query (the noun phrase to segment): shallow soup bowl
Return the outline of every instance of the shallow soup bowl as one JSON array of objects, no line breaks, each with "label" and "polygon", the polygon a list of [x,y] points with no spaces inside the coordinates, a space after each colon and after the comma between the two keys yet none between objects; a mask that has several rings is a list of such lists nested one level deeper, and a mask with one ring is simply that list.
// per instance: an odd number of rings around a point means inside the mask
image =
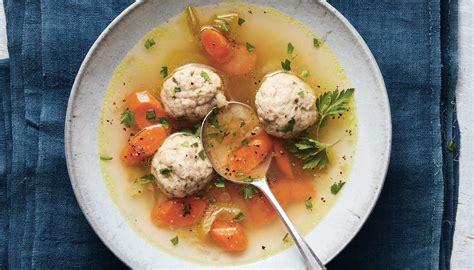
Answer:
[{"label": "shallow soup bowl", "polygon": [[[67,166],[74,191],[80,206],[90,224],[102,240],[124,263],[133,268],[204,268],[213,266],[184,260],[164,252],[152,245],[134,230],[112,200],[101,172],[99,148],[99,118],[104,96],[115,70],[135,44],[144,36],[156,27],[184,10],[187,5],[219,5],[219,1],[178,1],[165,0],[161,1],[137,1],[121,13],[101,34],[88,53],[78,73],[70,95],[66,120],[65,138]],[[323,262],[327,263],[337,255],[354,237],[367,219],[377,200],[384,182],[390,156],[391,138],[391,122],[388,98],[382,76],[375,60],[368,47],[354,28],[336,9],[324,1],[252,1],[246,2],[266,6],[271,6],[296,19],[320,36],[337,57],[352,85],[356,88],[355,101],[357,121],[357,143],[349,178],[336,203],[321,221],[305,238],[308,243]],[[227,267],[280,268],[303,268],[297,249],[293,246],[277,254],[258,261],[243,265],[232,265]]]}]

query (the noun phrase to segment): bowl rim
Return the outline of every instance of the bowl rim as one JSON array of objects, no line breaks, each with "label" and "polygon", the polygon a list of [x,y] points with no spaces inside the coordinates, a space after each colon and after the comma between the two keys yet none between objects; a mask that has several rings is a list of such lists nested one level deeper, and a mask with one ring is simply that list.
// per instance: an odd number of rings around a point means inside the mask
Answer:
[{"label": "bowl rim", "polygon": [[[127,265],[132,266],[126,261],[127,255],[123,254],[113,245],[107,240],[103,231],[99,229],[100,225],[94,220],[93,216],[88,213],[79,195],[80,193],[78,185],[74,184],[78,182],[73,171],[73,156],[70,135],[72,131],[73,105],[81,82],[89,65],[90,60],[93,58],[97,48],[102,44],[111,31],[126,17],[143,4],[147,2],[143,0],[136,0],[119,14],[103,31],[94,42],[85,57],[79,69],[70,92],[65,120],[64,134],[66,163],[69,176],[77,202],[86,219],[104,245],[120,260]],[[364,215],[360,217],[360,221],[352,231],[349,237],[347,237],[336,251],[327,259],[326,264],[333,260],[354,238],[359,232],[371,214],[379,198],[386,179],[391,155],[392,137],[392,128],[390,104],[386,87],[381,71],[371,51],[365,41],[351,23],[334,7],[325,0],[315,0],[313,4],[319,4],[340,21],[355,39],[355,42],[359,44],[368,57],[367,62],[370,65],[379,86],[384,110],[384,122],[387,130],[385,139],[386,143],[384,148],[385,156],[381,167],[383,171],[380,182]],[[245,265],[239,265],[239,267],[245,267]]]}]

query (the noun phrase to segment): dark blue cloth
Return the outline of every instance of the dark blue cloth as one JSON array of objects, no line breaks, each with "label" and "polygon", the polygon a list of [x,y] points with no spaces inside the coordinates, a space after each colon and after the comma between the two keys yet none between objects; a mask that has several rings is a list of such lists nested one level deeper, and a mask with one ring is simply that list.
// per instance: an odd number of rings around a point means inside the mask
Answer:
[{"label": "dark blue cloth", "polygon": [[[361,231],[345,250],[328,265],[333,269],[426,269],[449,268],[449,263],[457,198],[457,148],[454,152],[448,151],[446,145],[452,138],[459,147],[459,136],[456,122],[454,92],[457,68],[456,55],[457,1],[441,0],[383,0],[379,1],[359,0],[332,0],[332,4],[357,28],[375,55],[384,76],[391,103],[393,127],[393,141],[391,162],[385,186],[373,213]],[[85,55],[93,42],[110,21],[133,1],[89,0],[5,0],[10,61],[0,62],[0,99],[3,110],[0,117],[0,171],[0,269],[35,268],[103,268],[124,266],[100,241],[85,220],[73,195],[65,164],[63,135],[65,113],[69,94],[74,78]]]}]

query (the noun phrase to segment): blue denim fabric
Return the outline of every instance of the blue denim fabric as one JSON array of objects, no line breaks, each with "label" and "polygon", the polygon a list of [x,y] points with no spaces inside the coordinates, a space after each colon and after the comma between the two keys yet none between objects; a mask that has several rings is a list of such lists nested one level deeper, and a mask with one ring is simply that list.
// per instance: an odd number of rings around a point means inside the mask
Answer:
[{"label": "blue denim fabric", "polygon": [[[457,1],[441,0],[352,0],[329,0],[356,27],[375,55],[385,79],[391,104],[393,127],[393,144],[391,161],[386,183],[376,207],[361,231],[342,253],[329,264],[329,269],[447,269],[449,265],[457,197],[457,150],[449,152],[445,145],[453,138],[459,147],[459,135],[456,123],[454,92],[457,68],[456,52],[457,22]],[[118,268],[124,266],[99,240],[86,221],[75,200],[66,170],[63,139],[65,113],[70,89],[85,54],[100,33],[133,0],[41,0],[5,0],[10,60],[0,62],[0,84],[2,111],[0,117],[0,170],[0,269],[36,268],[40,269],[63,268]]]}]

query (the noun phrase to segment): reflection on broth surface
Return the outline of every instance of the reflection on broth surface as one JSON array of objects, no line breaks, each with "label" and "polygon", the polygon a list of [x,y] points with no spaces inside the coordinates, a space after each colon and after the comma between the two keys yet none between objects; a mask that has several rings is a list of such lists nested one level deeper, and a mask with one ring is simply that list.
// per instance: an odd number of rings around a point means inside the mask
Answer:
[{"label": "reflection on broth surface", "polygon": [[[270,137],[261,129],[253,130],[259,123],[259,119],[250,117],[244,121],[232,119],[227,122],[233,126],[224,128],[243,130],[245,135],[220,137],[219,126],[215,127],[216,135],[207,134],[228,143],[224,153],[242,150],[246,165],[236,164],[234,175],[246,169],[253,159],[247,148],[269,145],[269,153],[274,159],[267,175],[271,188],[301,233],[309,233],[327,213],[336,201],[344,182],[348,181],[357,132],[356,128],[355,109],[351,100],[352,91],[341,91],[351,86],[335,56],[320,38],[293,19],[272,8],[240,3],[224,3],[218,5],[195,7],[194,12],[200,23],[214,25],[230,40],[229,59],[215,58],[226,54],[226,48],[218,51],[205,51],[201,42],[209,41],[211,45],[220,42],[212,32],[201,41],[196,35],[197,28],[188,24],[187,13],[183,12],[144,36],[128,54],[117,69],[109,85],[102,107],[99,137],[102,170],[111,196],[136,231],[159,249],[187,260],[218,265],[251,262],[274,254],[292,245],[284,227],[265,198],[258,192],[245,186],[222,181],[217,176],[198,193],[181,200],[170,199],[159,189],[151,172],[151,158],[169,134],[177,131],[184,132],[181,144],[191,156],[205,165],[206,156],[194,139],[187,140],[186,136],[194,136],[197,121],[190,121],[184,117],[170,117],[160,97],[164,81],[175,76],[174,70],[186,64],[195,63],[213,67],[222,80],[222,90],[227,100],[243,102],[255,109],[255,97],[265,75],[283,69],[304,81],[319,100],[319,120],[299,137],[286,140]],[[186,179],[185,172],[199,170],[187,162],[185,157],[167,166],[156,168],[155,173],[165,180],[169,178]],[[188,82],[190,90],[198,84],[210,85],[211,75],[204,71],[192,81],[179,81],[170,89],[172,98],[184,97]],[[242,231],[242,235],[233,234],[233,242],[221,239],[219,233],[221,228]],[[306,159],[302,158],[302,150],[294,147],[303,146],[313,153]],[[327,106],[334,99],[340,100],[343,107]],[[296,124],[289,122],[278,130],[289,130]],[[259,137],[258,146],[254,144],[259,132],[264,138]],[[338,89],[333,96],[322,94]],[[215,17],[223,14],[231,14],[231,16]],[[176,214],[171,222],[166,219]],[[304,95],[298,93],[299,98],[304,100]],[[176,208],[179,213],[170,213]]]}]

